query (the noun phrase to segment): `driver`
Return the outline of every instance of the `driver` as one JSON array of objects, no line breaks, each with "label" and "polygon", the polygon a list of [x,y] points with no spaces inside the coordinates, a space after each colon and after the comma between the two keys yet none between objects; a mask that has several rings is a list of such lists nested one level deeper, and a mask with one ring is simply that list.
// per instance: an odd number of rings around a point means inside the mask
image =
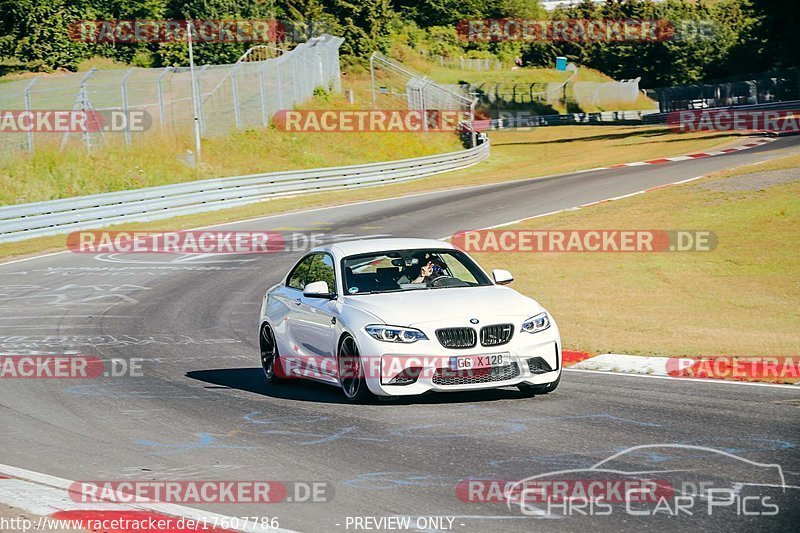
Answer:
[{"label": "driver", "polygon": [[415,284],[424,283],[430,285],[431,282],[444,274],[444,266],[441,261],[435,258],[430,258],[424,265],[420,267],[420,272],[418,276],[410,282]]}]

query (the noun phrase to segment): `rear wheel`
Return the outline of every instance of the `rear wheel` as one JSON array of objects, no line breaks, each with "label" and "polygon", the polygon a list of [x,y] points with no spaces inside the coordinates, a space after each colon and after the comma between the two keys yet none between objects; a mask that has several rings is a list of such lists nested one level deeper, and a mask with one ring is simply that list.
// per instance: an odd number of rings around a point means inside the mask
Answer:
[{"label": "rear wheel", "polygon": [[277,344],[275,338],[274,333],[269,325],[265,323],[261,328],[260,339],[261,365],[268,383],[275,383],[281,380],[281,366],[278,353]]},{"label": "rear wheel", "polygon": [[354,403],[369,403],[374,397],[366,384],[364,368],[354,338],[348,335],[343,338],[339,346],[338,361],[338,365],[341,387],[347,399]]},{"label": "rear wheel", "polygon": [[559,377],[555,381],[546,384],[538,385],[521,384],[517,386],[522,393],[527,396],[531,396],[547,394],[555,390],[558,386],[560,382],[561,375],[559,373]]}]

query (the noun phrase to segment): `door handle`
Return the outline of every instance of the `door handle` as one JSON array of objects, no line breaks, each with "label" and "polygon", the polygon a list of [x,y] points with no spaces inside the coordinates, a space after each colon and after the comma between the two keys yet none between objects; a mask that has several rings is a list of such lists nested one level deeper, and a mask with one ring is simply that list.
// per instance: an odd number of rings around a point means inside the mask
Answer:
[{"label": "door handle", "polygon": [[296,298],[294,301],[295,304],[297,305],[301,305],[301,300],[300,298]]}]

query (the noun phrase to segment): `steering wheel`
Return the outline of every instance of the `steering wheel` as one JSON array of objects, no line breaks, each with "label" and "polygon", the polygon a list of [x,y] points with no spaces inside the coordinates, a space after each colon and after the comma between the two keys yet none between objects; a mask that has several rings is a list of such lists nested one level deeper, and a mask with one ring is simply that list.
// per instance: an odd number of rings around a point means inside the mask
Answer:
[{"label": "steering wheel", "polygon": [[455,280],[458,282],[462,281],[454,277],[446,274],[442,274],[430,282],[430,287],[439,287],[446,286],[450,283],[449,280]]}]

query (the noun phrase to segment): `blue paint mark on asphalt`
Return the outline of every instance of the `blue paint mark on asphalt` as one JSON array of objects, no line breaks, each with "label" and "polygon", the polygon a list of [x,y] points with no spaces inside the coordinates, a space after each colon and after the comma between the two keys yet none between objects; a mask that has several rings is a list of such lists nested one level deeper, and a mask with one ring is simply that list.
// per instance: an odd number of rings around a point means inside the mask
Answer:
[{"label": "blue paint mark on asphalt", "polygon": [[[482,437],[504,435],[525,431],[527,427],[524,423],[513,421],[479,420],[468,423],[460,422],[452,422],[441,424],[428,424],[395,428],[389,431],[392,435],[410,437],[422,439],[441,438],[454,438],[473,437],[477,435]],[[425,430],[438,430],[448,429],[452,431],[448,433],[425,434]],[[494,426],[497,429],[489,429]]]},{"label": "blue paint mark on asphalt", "polygon": [[343,484],[361,489],[378,490],[385,490],[403,487],[449,487],[453,488],[460,480],[459,478],[426,474],[416,474],[400,472],[373,472],[369,473],[363,473],[352,479],[343,481]]},{"label": "blue paint mark on asphalt", "polygon": [[163,450],[161,451],[154,451],[147,454],[149,455],[172,455],[182,453],[193,450],[202,449],[255,449],[255,446],[238,446],[232,445],[216,444],[216,438],[207,433],[200,433],[198,440],[194,442],[174,443],[162,443],[154,441],[144,440],[137,440],[136,444]]},{"label": "blue paint mark on asphalt", "polygon": [[608,413],[597,413],[593,414],[556,416],[547,416],[527,418],[509,419],[511,421],[525,422],[530,421],[552,421],[583,419],[599,419],[610,420],[616,422],[644,427],[661,427],[662,424],[619,417]]},{"label": "blue paint mark on asphalt", "polygon": [[299,445],[303,445],[322,444],[344,439],[363,441],[386,442],[386,439],[376,437],[356,436],[350,434],[357,430],[357,427],[347,427],[339,431],[329,434],[323,434],[307,432],[303,432],[279,430],[264,430],[263,435],[282,435],[287,436],[302,437],[306,439],[311,438],[311,440],[298,440],[294,442]]},{"label": "blue paint mark on asphalt", "polygon": [[[266,425],[286,422],[288,418],[273,417],[275,418],[256,418],[263,413],[260,411],[254,411],[244,416],[244,420],[252,424],[261,425]],[[293,415],[289,420],[294,423],[314,423],[327,420],[331,417],[320,415]]]},{"label": "blue paint mark on asphalt", "polygon": [[[258,430],[261,435],[278,435],[296,437],[295,444],[302,445],[324,444],[336,441],[341,439],[378,442],[386,442],[386,439],[381,438],[370,435],[356,435],[360,431],[356,426],[351,426],[328,433],[305,431],[296,431],[288,429],[275,429],[265,428]],[[258,418],[262,411],[254,411],[244,416],[244,420],[251,424],[268,426],[281,424],[285,424],[287,420],[283,418],[274,418],[270,419]],[[327,420],[330,417],[318,415],[300,415],[299,417],[294,416],[289,420],[294,424],[312,424]]]}]

